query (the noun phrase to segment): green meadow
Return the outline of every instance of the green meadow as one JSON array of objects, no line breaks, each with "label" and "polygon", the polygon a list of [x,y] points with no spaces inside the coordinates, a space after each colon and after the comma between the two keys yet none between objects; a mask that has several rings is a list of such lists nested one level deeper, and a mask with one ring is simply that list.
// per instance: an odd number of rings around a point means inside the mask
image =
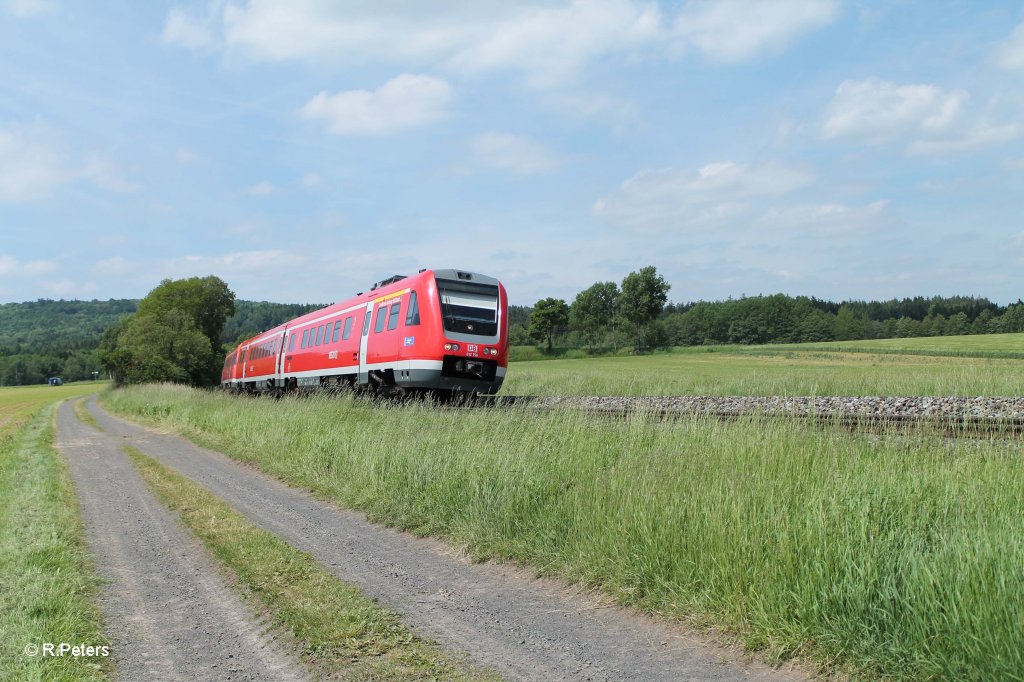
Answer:
[{"label": "green meadow", "polygon": [[829,672],[902,679],[1024,679],[1024,635],[1019,616],[1024,585],[1024,478],[1019,441],[949,440],[938,433],[893,431],[869,436],[798,422],[755,417],[728,423],[697,417],[665,422],[642,413],[627,421],[603,419],[569,410],[538,413],[526,407],[459,410],[426,403],[380,404],[344,397],[253,399],[166,385],[141,387],[107,393],[103,402],[118,413],[178,432],[341,505],[365,510],[372,518],[417,533],[441,536],[476,559],[507,559],[605,591],[621,602],[728,635],[770,659],[800,658]]},{"label": "green meadow", "polygon": [[[1018,342],[1024,344],[1024,335],[1016,334],[993,340],[988,337],[942,337],[938,339],[898,339],[884,347],[868,346],[882,341],[863,342],[854,352],[843,352],[828,344],[797,344],[790,346],[721,346],[688,348],[642,356],[620,356],[511,362],[502,393],[522,395],[904,395],[1019,396],[1024,388],[1024,358],[996,357],[976,357],[963,354],[951,357],[956,349],[971,348],[974,353],[995,353],[994,347],[1009,347]],[[928,349],[917,343],[913,355],[896,342],[926,342],[935,345],[930,354],[919,354]],[[961,339],[977,339],[973,346],[964,344]]]}]

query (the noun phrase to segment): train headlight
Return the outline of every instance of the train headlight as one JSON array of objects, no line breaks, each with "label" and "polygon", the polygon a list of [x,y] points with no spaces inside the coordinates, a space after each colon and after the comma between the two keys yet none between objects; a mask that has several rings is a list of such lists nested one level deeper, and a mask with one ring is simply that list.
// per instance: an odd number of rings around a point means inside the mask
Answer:
[{"label": "train headlight", "polygon": [[494,348],[485,348],[484,350],[485,354],[493,356],[497,356],[498,354],[498,350]]},{"label": "train headlight", "polygon": [[443,348],[447,351],[458,351],[460,348],[459,344],[455,343],[446,343]]}]

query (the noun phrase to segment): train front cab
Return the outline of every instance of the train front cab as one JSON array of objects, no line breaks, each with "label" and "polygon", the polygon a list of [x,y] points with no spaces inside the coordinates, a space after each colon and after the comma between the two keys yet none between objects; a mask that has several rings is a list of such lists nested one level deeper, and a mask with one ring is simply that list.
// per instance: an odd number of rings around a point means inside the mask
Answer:
[{"label": "train front cab", "polygon": [[[417,358],[414,353],[403,353],[409,360],[405,376],[395,377],[399,386],[456,392],[492,394],[499,390],[503,382],[507,365],[508,348],[507,335],[507,301],[505,289],[497,279],[474,273],[455,270],[434,270],[416,303],[420,307],[421,333],[426,337],[421,347],[441,350],[440,363],[436,351],[428,358]],[[409,336],[414,344],[420,343]],[[414,351],[414,346],[404,350]]]}]

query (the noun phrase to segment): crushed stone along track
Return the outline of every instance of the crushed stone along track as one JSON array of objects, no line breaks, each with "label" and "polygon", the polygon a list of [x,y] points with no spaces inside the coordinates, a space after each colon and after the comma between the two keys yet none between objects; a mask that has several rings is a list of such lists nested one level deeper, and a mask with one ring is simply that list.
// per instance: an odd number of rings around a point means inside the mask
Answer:
[{"label": "crushed stone along track", "polygon": [[835,421],[847,424],[935,424],[945,427],[957,427],[965,430],[1021,433],[1024,429],[1024,397],[894,397],[872,396],[861,397],[823,396],[507,396],[482,396],[478,404],[484,406],[525,405],[531,409],[544,410],[558,407],[584,410],[595,414],[623,415],[646,413],[661,417],[697,415],[728,419],[757,414]]},{"label": "crushed stone along track", "polygon": [[98,596],[119,680],[282,680],[304,680],[310,677],[302,665],[279,649],[251,609],[233,592],[202,545],[158,502],[134,468],[117,439],[81,423],[70,400],[58,408],[56,445],[67,461],[80,504],[88,544],[99,575],[105,581]]},{"label": "crushed stone along track", "polygon": [[357,584],[363,591],[393,608],[418,634],[431,638],[512,680],[795,680],[809,677],[799,670],[779,670],[744,659],[741,653],[718,647],[699,634],[622,609],[558,581],[534,579],[528,571],[510,565],[472,565],[446,544],[394,531],[367,521],[362,514],[337,508],[216,452],[199,447],[182,438],[133,425],[106,413],[91,399],[87,407],[110,437],[139,449],[212,491],[256,524],[309,553],[340,578]]}]

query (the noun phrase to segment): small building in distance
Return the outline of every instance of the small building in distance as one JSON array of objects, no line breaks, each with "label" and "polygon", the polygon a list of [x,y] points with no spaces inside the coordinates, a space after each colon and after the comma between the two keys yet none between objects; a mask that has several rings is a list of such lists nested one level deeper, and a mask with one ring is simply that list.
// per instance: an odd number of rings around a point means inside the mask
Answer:
[{"label": "small building in distance", "polygon": [[51,386],[60,386],[64,383],[61,377],[50,377],[48,380],[48,384]]}]

